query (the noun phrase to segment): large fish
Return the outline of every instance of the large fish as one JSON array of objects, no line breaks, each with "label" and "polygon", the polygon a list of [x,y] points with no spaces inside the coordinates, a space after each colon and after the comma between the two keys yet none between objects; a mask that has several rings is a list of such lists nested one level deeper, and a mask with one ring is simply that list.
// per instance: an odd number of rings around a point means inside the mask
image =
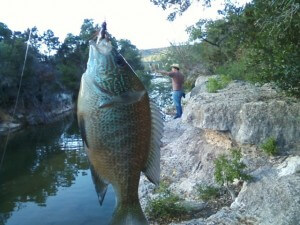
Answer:
[{"label": "large fish", "polygon": [[103,38],[97,45],[94,41],[90,41],[89,58],[86,72],[82,75],[80,90],[78,100],[78,119],[81,133],[91,165],[91,169],[94,176],[94,180],[101,205],[104,198],[106,190],[108,184],[112,184],[116,194],[117,199],[117,203],[111,224],[117,225],[141,225],[148,224],[140,205],[138,195],[138,190],[140,175],[142,171],[148,178],[152,182],[157,185],[159,182],[160,170],[160,141],[162,134],[163,124],[159,110],[150,101],[147,92],[145,88],[125,59],[114,49],[109,40]]}]

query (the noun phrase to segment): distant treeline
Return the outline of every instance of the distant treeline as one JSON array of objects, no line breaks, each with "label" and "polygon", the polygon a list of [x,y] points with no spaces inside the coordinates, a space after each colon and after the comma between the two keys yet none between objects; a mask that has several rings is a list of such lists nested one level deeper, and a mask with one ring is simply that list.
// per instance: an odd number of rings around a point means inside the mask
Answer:
[{"label": "distant treeline", "polygon": [[[28,110],[40,106],[44,106],[52,103],[57,93],[71,93],[75,101],[79,88],[81,77],[85,70],[88,58],[89,39],[95,38],[99,29],[99,25],[94,23],[92,19],[85,19],[81,27],[81,30],[78,36],[69,33],[62,44],[51,30],[48,30],[41,35],[39,35],[37,28],[33,27],[30,43],[21,89],[18,110]],[[16,100],[19,84],[21,72],[23,65],[27,42],[30,31],[28,30],[21,32],[11,31],[5,24],[0,22],[0,109],[11,109]],[[112,37],[112,43],[128,61],[141,77],[143,77],[144,69],[138,49],[128,40],[117,40]]]},{"label": "distant treeline", "polygon": [[[209,20],[201,20],[187,29],[189,36],[189,42],[179,45],[175,45],[167,51],[167,54],[163,54],[161,58],[162,64],[168,66],[175,61],[181,64],[186,74],[193,80],[200,74],[222,74],[234,79],[242,79],[261,83],[272,82],[287,93],[300,97],[300,4],[298,0],[254,0],[243,7],[237,7],[226,0],[225,9],[219,12],[224,18],[213,21]],[[178,10],[171,14],[168,19],[173,20],[179,12],[179,14],[185,11],[192,3],[192,1],[186,0],[175,0],[171,2],[168,0],[150,0],[155,4],[165,8],[177,6]],[[215,0],[201,0],[205,3],[208,3]]]}]

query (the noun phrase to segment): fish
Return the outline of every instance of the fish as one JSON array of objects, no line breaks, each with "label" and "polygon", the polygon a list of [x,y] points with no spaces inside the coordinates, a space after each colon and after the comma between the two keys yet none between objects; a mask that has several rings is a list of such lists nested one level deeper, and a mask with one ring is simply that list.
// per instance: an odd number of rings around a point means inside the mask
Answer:
[{"label": "fish", "polygon": [[146,89],[124,57],[120,55],[107,38],[104,38],[97,43],[91,40],[89,44],[89,57],[86,70],[82,76],[80,86],[77,105],[77,114],[80,131],[91,167],[93,177],[100,204],[104,203],[103,202],[108,185],[111,184],[115,192],[117,200],[111,223],[113,225],[144,225],[149,224],[144,214],[139,201],[138,190],[141,172],[154,184],[158,186],[160,178],[160,148],[163,129],[163,120],[160,110],[150,98]]}]

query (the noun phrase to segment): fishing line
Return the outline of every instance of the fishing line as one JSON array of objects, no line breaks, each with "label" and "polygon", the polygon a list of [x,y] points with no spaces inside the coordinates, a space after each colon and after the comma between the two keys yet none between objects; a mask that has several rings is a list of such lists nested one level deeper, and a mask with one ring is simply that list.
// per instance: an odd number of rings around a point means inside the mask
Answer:
[{"label": "fishing line", "polygon": [[[28,53],[32,31],[32,29],[30,29],[29,36],[28,38],[26,50],[24,60],[21,74],[19,84],[18,93],[17,91],[17,96],[13,112],[12,117],[13,120],[16,112],[16,109],[18,104],[20,92],[23,78],[24,71]],[[1,158],[0,167],[0,172],[3,164],[3,163],[7,148],[10,134],[11,130],[11,126],[9,126],[8,133],[6,139],[6,141],[4,147],[4,151]]]}]

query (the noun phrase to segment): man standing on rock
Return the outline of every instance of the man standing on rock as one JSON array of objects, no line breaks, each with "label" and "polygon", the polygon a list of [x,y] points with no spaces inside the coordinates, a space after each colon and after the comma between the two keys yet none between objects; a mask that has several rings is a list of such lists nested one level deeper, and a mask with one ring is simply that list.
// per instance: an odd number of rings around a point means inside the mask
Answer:
[{"label": "man standing on rock", "polygon": [[182,114],[181,98],[184,96],[183,87],[184,81],[184,77],[180,71],[179,72],[180,69],[178,64],[172,64],[171,67],[172,71],[170,72],[162,71],[158,71],[158,73],[160,73],[164,75],[166,75],[172,78],[173,99],[174,104],[176,108],[176,114],[174,118],[175,119],[180,118]]}]

